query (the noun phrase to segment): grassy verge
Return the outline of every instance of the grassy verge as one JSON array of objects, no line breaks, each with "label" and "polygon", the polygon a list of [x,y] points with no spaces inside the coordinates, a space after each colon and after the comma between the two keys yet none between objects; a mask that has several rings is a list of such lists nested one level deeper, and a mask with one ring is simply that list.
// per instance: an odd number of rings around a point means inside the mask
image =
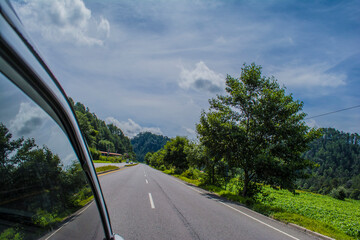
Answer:
[{"label": "grassy verge", "polygon": [[83,207],[88,203],[93,200],[94,196],[93,195],[89,197],[88,198],[83,200],[79,202],[79,206]]},{"label": "grassy verge", "polygon": [[94,163],[120,163],[118,162],[107,161],[101,160],[93,160]]},{"label": "grassy verge", "polygon": [[135,164],[127,164],[124,166],[128,167],[138,165],[138,163],[133,163]]},{"label": "grassy verge", "polygon": [[200,180],[196,179],[191,179],[180,175],[176,175],[170,170],[165,170],[164,173],[172,175],[182,180],[200,187],[233,201],[245,205],[251,209],[278,220],[287,223],[293,223],[315,232],[337,239],[343,240],[360,239],[360,201],[348,199],[344,201],[338,200],[328,196],[301,191],[296,191],[295,195],[285,190],[276,190],[269,187],[264,187],[263,194],[258,196],[257,200],[242,197],[235,193],[216,186],[202,184]]},{"label": "grassy verge", "polygon": [[98,173],[111,170],[116,170],[120,168],[116,166],[108,165],[110,166],[104,166],[98,167],[96,168],[96,172]]}]

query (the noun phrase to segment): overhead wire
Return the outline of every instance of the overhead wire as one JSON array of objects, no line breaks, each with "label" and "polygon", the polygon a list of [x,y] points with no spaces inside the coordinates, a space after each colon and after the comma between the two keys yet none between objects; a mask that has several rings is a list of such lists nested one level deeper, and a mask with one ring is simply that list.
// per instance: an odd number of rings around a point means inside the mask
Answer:
[{"label": "overhead wire", "polygon": [[318,115],[313,116],[303,119],[306,120],[319,117],[328,115],[336,113],[343,111],[344,111],[360,107],[360,105],[358,105],[356,106],[350,107],[334,111],[326,113],[325,113]]}]

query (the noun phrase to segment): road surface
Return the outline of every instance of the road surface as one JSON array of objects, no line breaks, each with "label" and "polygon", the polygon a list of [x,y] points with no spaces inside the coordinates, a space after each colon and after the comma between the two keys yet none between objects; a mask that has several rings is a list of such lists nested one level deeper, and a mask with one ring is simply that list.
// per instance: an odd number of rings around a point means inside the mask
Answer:
[{"label": "road surface", "polygon": [[286,225],[273,220],[236,204],[225,201],[201,189],[190,186],[173,177],[142,164],[104,175],[99,177],[106,200],[114,231],[126,239],[167,239],[187,240],[196,239],[213,240],[226,239],[239,239],[244,240],[251,239],[268,240],[313,239],[317,238]]}]

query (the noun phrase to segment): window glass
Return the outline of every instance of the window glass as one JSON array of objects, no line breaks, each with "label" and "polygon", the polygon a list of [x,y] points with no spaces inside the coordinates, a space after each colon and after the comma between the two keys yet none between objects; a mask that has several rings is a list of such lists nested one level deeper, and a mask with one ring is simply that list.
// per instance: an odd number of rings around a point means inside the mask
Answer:
[{"label": "window glass", "polygon": [[93,199],[93,194],[69,141],[58,125],[39,107],[4,76],[0,73],[0,217],[0,239],[104,239],[103,229],[98,211]]}]

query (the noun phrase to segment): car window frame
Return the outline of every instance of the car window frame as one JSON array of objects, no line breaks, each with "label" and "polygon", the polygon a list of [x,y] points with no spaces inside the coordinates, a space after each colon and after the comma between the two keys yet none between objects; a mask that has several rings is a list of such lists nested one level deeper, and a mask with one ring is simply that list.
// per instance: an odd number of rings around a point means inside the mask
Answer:
[{"label": "car window frame", "polygon": [[112,231],[110,220],[104,197],[102,191],[87,144],[81,132],[76,116],[65,92],[58,81],[36,49],[25,31],[19,18],[8,0],[0,2],[0,67],[1,73],[5,76],[42,108],[62,129],[67,137],[77,156],[84,172],[92,189],[104,230],[105,239],[113,239],[115,236]]}]

